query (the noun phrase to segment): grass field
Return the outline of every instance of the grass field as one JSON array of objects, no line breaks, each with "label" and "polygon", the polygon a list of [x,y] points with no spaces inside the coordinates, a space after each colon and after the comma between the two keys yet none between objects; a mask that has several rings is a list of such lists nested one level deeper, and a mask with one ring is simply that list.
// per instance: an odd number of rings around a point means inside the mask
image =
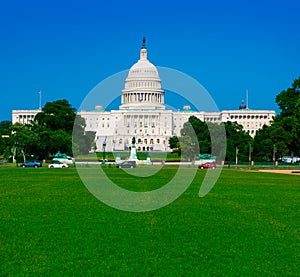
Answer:
[{"label": "grass field", "polygon": [[[300,246],[300,176],[232,170],[224,170],[212,191],[204,198],[198,198],[199,188],[205,172],[199,170],[194,181],[186,192],[173,203],[162,209],[145,213],[130,213],[111,208],[100,202],[88,192],[78,176],[75,167],[63,170],[8,168],[0,168],[0,276],[30,276],[35,275],[58,276],[97,276],[110,275],[133,276],[299,276]],[[125,176],[122,170],[108,167],[109,174],[125,186],[130,182],[133,190],[139,190],[139,186],[158,186],[171,177],[176,169],[162,170],[152,178],[144,178],[142,184],[137,178]]]}]

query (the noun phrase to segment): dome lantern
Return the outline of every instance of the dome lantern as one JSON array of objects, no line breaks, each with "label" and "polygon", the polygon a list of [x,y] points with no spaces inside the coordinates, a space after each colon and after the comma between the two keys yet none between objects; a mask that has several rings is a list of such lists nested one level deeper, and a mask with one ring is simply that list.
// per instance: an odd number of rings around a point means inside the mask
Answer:
[{"label": "dome lantern", "polygon": [[144,36],[142,46],[140,52],[140,60],[147,60],[147,55],[146,40]]}]

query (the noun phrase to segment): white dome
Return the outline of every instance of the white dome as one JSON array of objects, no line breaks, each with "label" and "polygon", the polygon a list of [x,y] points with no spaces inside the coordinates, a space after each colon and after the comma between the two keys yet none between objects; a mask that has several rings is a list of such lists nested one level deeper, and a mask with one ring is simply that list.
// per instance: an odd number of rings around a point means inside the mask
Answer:
[{"label": "white dome", "polygon": [[147,60],[140,60],[132,66],[129,71],[129,73],[127,79],[134,79],[138,78],[149,79],[155,78],[153,79],[160,79],[158,73],[158,72],[155,66]]},{"label": "white dome", "polygon": [[140,58],[130,69],[127,77],[125,81],[125,87],[122,91],[122,99],[120,109],[165,109],[164,102],[164,92],[161,87],[161,80],[159,76],[157,68],[147,59],[147,51],[144,38],[143,45],[140,51]]}]

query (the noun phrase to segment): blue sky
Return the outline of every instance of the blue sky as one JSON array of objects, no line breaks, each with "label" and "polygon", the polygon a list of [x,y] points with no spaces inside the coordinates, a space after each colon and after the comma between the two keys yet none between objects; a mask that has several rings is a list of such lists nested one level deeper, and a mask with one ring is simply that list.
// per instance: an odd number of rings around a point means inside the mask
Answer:
[{"label": "blue sky", "polygon": [[0,89],[2,101],[0,103],[0,120],[11,120],[11,109],[37,109],[39,104],[38,91],[42,90],[42,104],[59,99],[66,99],[77,109],[88,92],[103,79],[122,70],[128,69],[138,60],[142,37],[147,39],[148,56],[151,62],[158,66],[169,67],[183,72],[193,77],[207,89],[220,109],[235,109],[245,97],[245,90],[249,90],[249,109],[274,109],[279,112],[274,97],[282,90],[290,87],[293,80],[300,76],[300,25],[299,14],[300,2],[296,0],[276,1],[263,0],[243,1],[165,1],[161,0],[145,1],[19,1],[13,0],[0,2]]}]

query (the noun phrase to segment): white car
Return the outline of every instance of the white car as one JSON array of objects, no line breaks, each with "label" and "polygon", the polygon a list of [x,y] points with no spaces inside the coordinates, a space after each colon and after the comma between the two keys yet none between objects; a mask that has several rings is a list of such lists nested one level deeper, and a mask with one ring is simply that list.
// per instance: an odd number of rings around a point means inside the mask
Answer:
[{"label": "white car", "polygon": [[62,162],[56,161],[55,161],[47,166],[49,167],[47,168],[67,168],[69,167],[68,164]]}]

